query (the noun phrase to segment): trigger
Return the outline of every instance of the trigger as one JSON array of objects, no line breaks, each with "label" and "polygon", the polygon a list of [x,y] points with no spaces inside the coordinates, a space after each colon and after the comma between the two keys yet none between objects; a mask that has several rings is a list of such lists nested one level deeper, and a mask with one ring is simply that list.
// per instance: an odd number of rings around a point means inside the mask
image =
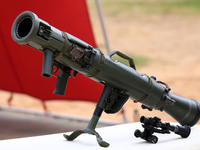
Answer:
[{"label": "trigger", "polygon": [[73,69],[72,76],[75,78],[78,72],[74,70]]},{"label": "trigger", "polygon": [[59,68],[57,66],[56,69],[53,73],[55,74],[57,72]]}]

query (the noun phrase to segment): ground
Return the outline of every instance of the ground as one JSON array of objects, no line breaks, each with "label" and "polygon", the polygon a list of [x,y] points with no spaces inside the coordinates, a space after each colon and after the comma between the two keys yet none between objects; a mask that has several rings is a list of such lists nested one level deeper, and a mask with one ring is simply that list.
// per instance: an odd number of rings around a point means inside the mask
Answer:
[{"label": "ground", "polygon": [[[158,80],[168,83],[172,89],[171,92],[192,99],[198,100],[200,96],[200,51],[200,16],[199,12],[195,13],[194,12],[185,14],[172,11],[149,13],[141,13],[142,11],[140,7],[126,9],[125,7],[123,11],[116,12],[120,6],[118,3],[123,1],[117,0],[116,5],[109,8],[105,0],[102,0],[102,9],[104,13],[106,29],[107,29],[108,37],[112,50],[116,49],[134,57],[142,57],[146,63],[142,65],[140,63],[136,64],[138,72],[156,76]],[[46,103],[50,112],[86,117],[91,117],[96,104],[95,103],[75,101],[50,101]],[[155,111],[151,112],[140,109],[140,104],[135,104],[130,100],[125,104],[124,109],[129,121],[138,121],[140,115],[153,116],[158,116],[167,121],[174,121],[171,117],[164,112]],[[29,109],[42,110],[42,106],[39,100],[20,94],[14,94],[14,99],[12,102],[12,106]],[[88,1],[93,28],[98,47],[106,53],[105,45],[100,27],[97,13],[93,2]],[[118,113],[114,115],[109,115],[103,114],[102,119],[107,120],[122,122],[122,116]],[[10,94],[10,92],[0,91],[1,97],[0,105],[8,106],[7,101]],[[156,0],[152,0],[153,3]]]}]

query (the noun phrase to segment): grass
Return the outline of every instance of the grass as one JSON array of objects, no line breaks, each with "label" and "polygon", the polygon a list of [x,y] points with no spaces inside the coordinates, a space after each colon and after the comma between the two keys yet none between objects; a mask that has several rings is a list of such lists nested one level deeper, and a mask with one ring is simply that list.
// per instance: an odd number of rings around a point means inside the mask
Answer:
[{"label": "grass", "polygon": [[156,15],[154,14],[163,15],[170,14],[189,15],[199,15],[200,13],[200,0],[101,0],[102,8],[105,10],[103,10],[108,16],[113,18],[120,17],[121,15],[130,17],[144,15]]}]

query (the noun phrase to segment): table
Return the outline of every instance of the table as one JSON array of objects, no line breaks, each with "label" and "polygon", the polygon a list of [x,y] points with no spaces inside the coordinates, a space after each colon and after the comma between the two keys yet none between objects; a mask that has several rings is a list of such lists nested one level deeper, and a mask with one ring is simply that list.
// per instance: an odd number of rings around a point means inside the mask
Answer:
[{"label": "table", "polygon": [[[149,143],[139,138],[134,137],[134,131],[137,129],[143,130],[140,123],[127,123],[129,124],[124,124],[107,127],[97,128],[96,130],[102,137],[106,142],[110,143],[110,146],[107,148],[100,147],[96,141],[96,137],[88,134],[83,134],[73,141],[69,141],[65,140],[62,134],[56,134],[39,136],[33,137],[23,138],[8,140],[4,140],[0,141],[0,148],[3,150],[53,150],[82,149],[80,150],[87,149],[96,150],[100,149],[109,150],[123,149],[127,150],[131,149],[132,150],[171,150],[190,150],[188,149],[196,150],[200,150],[200,126],[198,125],[192,127],[191,133],[189,137],[184,139],[178,135],[173,133],[169,134],[155,134],[159,139],[158,143],[156,144]],[[70,134],[71,132],[65,133]]]}]

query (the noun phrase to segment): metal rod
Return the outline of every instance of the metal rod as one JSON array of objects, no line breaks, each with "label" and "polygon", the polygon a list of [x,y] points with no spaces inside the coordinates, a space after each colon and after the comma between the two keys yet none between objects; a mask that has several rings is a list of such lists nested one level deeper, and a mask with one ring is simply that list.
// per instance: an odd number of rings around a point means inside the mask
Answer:
[{"label": "metal rod", "polygon": [[98,12],[98,13],[100,20],[101,25],[103,32],[104,37],[107,50],[108,54],[109,53],[111,52],[110,45],[109,43],[107,34],[105,25],[102,12],[100,2],[99,0],[96,0],[96,4]]}]

